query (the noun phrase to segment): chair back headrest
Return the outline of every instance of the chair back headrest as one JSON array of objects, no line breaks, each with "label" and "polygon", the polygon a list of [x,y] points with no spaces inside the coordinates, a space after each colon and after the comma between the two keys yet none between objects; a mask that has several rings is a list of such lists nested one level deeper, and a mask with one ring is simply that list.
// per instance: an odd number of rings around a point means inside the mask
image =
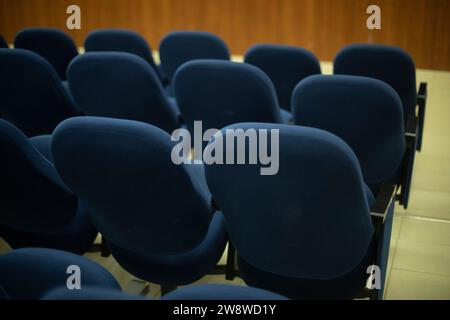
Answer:
[{"label": "chair back headrest", "polygon": [[231,124],[241,122],[281,122],[281,117],[274,87],[267,75],[258,68],[248,64],[217,60],[197,60],[185,63],[175,75],[174,84],[175,95],[180,109],[188,129],[193,133],[193,122],[201,119],[204,131],[212,128],[219,129]]},{"label": "chair back headrest", "polygon": [[192,31],[178,31],[167,34],[161,41],[159,49],[161,63],[164,71],[169,80],[172,80],[178,68],[184,63],[192,60],[203,59],[230,60],[230,54],[226,44],[223,40],[216,35],[208,32]]},{"label": "chair back headrest", "polygon": [[122,52],[91,52],[79,56],[69,65],[68,74],[70,89],[77,104],[86,115],[136,120],[152,124],[170,132],[179,127],[179,122],[169,103],[170,103],[154,70],[141,58],[133,54]]},{"label": "chair back headrest", "polygon": [[292,92],[296,85],[303,79],[311,75],[321,73],[321,68],[318,59],[309,51],[299,47],[282,45],[260,44],[250,48],[245,55],[244,61],[257,67],[264,71],[269,77],[273,83],[276,90],[280,107],[290,110],[290,101]]},{"label": "chair back headrest", "polygon": [[51,28],[27,28],[20,31],[16,36],[14,42],[15,48],[29,50],[38,54],[47,60],[55,69],[62,81],[65,80],[67,67],[72,59],[78,55],[78,50],[75,43],[69,35],[60,30]]},{"label": "chair back headrest", "polygon": [[71,98],[63,87],[60,79],[49,62],[37,54],[27,50],[17,49],[12,50],[8,49],[0,49],[0,94],[2,101],[0,104],[0,113],[2,117],[15,125],[28,136],[33,136],[43,134],[50,134],[59,123],[68,117],[75,116],[78,112]]},{"label": "chair back headrest", "polygon": [[409,116],[415,115],[415,109],[417,97],[416,88],[416,74],[414,61],[410,55],[402,49],[394,46],[367,44],[355,44],[343,48],[336,56],[334,62],[334,74],[344,74],[370,77],[378,79],[385,82],[395,89],[402,101],[404,114],[404,121],[406,122]]},{"label": "chair back headrest", "polygon": [[294,90],[292,98],[292,106],[295,124],[322,129],[333,133],[341,138],[352,148],[359,160],[365,181],[370,184],[386,182],[396,173],[404,158],[405,142],[402,106],[397,93],[388,84],[376,79],[356,76],[336,75],[315,75],[301,81]]}]

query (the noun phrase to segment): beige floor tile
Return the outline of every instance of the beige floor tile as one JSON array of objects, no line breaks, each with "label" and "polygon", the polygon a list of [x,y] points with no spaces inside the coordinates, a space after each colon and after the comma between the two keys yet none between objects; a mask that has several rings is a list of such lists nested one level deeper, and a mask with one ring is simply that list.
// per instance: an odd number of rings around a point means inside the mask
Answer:
[{"label": "beige floor tile", "polygon": [[390,278],[394,263],[395,263],[396,253],[397,249],[398,239],[391,239],[389,254],[388,261],[386,277],[385,281],[385,285],[386,287],[389,283]]},{"label": "beige floor tile", "polygon": [[232,281],[228,280],[226,280],[224,275],[206,275],[194,283],[195,284],[212,284],[210,283],[217,284],[222,284],[237,285],[241,285],[245,286],[244,282],[241,278],[237,277],[233,280]]},{"label": "beige floor tile", "polygon": [[392,229],[391,235],[391,239],[395,240],[398,239],[402,225],[403,221],[403,215],[399,214],[398,216],[395,211],[394,215]]},{"label": "beige floor tile", "polygon": [[393,268],[394,268],[412,271],[416,271],[428,273],[445,276],[450,276],[450,246],[436,245],[413,241],[400,240],[397,242],[395,258],[393,262]]},{"label": "beige floor tile", "polygon": [[411,191],[410,197],[411,197],[408,209],[406,211],[399,209],[395,212],[402,212],[408,215],[432,218],[446,220],[450,220],[450,192],[444,192],[429,190],[419,189],[415,189]]},{"label": "beige floor tile", "polygon": [[431,220],[427,218],[423,218],[405,215],[403,220],[402,227],[399,238],[401,240],[420,242],[422,243],[438,245],[450,246],[450,223],[446,221]]},{"label": "beige floor tile", "polygon": [[5,253],[11,250],[10,246],[0,237],[0,255]]},{"label": "beige floor tile", "polygon": [[390,283],[385,294],[385,299],[391,300],[406,299],[450,299],[450,277],[404,270],[397,269],[393,268],[390,279]]}]

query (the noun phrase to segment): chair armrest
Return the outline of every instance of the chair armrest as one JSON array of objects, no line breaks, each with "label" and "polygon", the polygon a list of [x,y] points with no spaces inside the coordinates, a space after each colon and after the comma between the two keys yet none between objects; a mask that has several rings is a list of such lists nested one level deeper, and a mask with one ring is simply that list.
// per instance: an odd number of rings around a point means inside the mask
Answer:
[{"label": "chair armrest", "polygon": [[419,86],[419,89],[417,95],[417,101],[419,105],[419,107],[421,102],[425,103],[427,99],[427,83],[425,82],[421,82]]},{"label": "chair armrest", "polygon": [[427,95],[427,83],[421,82],[419,86],[419,89],[417,94],[418,116],[418,127],[417,142],[417,146],[416,146],[418,151],[421,151],[422,145],[423,136],[425,120],[426,107]]},{"label": "chair armrest", "polygon": [[406,119],[405,130],[405,135],[408,136],[414,135],[415,136],[417,132],[417,118],[413,116],[409,116],[407,120]]},{"label": "chair armrest", "polygon": [[415,148],[415,141],[417,137],[418,124],[417,123],[417,118],[413,116],[409,116],[406,122],[405,129],[405,131],[406,149],[410,149]]},{"label": "chair armrest", "polygon": [[374,205],[373,205],[370,213],[372,220],[374,226],[377,231],[381,228],[385,220],[387,212],[392,202],[395,198],[397,187],[396,185],[387,184],[383,184],[380,189],[376,197]]}]

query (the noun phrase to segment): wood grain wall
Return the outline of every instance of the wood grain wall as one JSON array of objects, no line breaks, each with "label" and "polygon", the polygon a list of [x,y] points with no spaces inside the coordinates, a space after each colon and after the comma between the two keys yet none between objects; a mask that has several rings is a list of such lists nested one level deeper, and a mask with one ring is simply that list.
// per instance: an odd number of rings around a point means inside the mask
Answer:
[{"label": "wood grain wall", "polygon": [[[225,40],[234,54],[243,54],[250,45],[258,43],[276,43],[302,46],[312,51],[322,60],[332,60],[338,50],[345,45],[352,43],[381,43],[397,45],[411,53],[419,68],[450,70],[450,0],[0,0],[0,33],[11,43],[15,34],[23,27],[38,26],[57,27],[65,30],[75,39],[78,45],[82,45],[87,32],[97,28],[114,27],[132,29],[144,35],[154,49],[157,49],[160,39],[168,32],[175,30],[204,30],[216,33]],[[66,30],[66,8],[69,4],[79,4],[82,12],[82,29],[73,31]],[[371,3],[381,6],[382,30],[367,30],[366,25],[366,9]]]}]

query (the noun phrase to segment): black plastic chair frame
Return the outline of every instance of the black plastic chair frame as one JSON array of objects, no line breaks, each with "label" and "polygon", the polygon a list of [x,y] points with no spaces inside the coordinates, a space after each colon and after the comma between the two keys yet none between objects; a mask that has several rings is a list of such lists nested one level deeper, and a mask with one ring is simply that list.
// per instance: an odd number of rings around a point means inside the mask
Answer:
[{"label": "black plastic chair frame", "polygon": [[418,133],[417,150],[421,152],[422,144],[422,140],[424,128],[425,118],[426,107],[427,97],[427,83],[425,82],[421,82],[419,86],[418,94],[417,95],[418,117]]},{"label": "black plastic chair frame", "polygon": [[425,114],[425,109],[427,97],[427,84],[421,82],[417,98],[418,111],[418,115],[414,117],[411,117],[407,120],[405,128],[405,154],[402,163],[402,171],[399,186],[401,186],[400,191],[396,196],[396,200],[398,200],[400,205],[407,209],[409,202],[409,197],[412,183],[415,154],[416,150],[420,151],[422,139]]}]

